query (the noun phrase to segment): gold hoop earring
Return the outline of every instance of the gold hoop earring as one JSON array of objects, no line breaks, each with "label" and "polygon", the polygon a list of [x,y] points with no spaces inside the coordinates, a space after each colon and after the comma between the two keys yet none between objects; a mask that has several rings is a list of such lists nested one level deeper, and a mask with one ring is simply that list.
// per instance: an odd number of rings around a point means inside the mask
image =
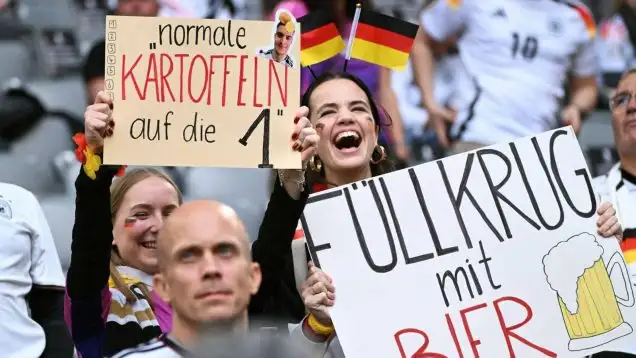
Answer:
[{"label": "gold hoop earring", "polygon": [[[378,164],[385,160],[387,156],[386,153],[385,148],[381,145],[376,145],[376,146],[371,157],[371,163],[374,164]],[[380,157],[379,159],[375,160],[373,158],[373,154],[377,153],[375,152],[379,153]]]},{"label": "gold hoop earring", "polygon": [[312,156],[312,157],[309,162],[310,169],[313,171],[318,173],[321,172],[322,166],[322,164],[319,158],[316,157],[318,156]]}]

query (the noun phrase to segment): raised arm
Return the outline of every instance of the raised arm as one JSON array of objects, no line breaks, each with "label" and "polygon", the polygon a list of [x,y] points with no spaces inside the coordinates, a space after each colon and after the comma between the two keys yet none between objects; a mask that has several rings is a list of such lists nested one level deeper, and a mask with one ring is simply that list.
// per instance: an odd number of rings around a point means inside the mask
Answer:
[{"label": "raised arm", "polygon": [[70,328],[74,343],[83,358],[102,356],[101,352],[104,335],[105,308],[110,298],[107,286],[109,275],[109,264],[113,238],[110,208],[110,183],[120,168],[108,166],[99,166],[98,155],[102,153],[103,137],[112,134],[111,108],[112,104],[104,92],[99,92],[95,104],[88,107],[85,116],[85,135],[75,135],[74,139],[78,144],[78,158],[83,164],[75,183],[76,195],[75,221],[72,233],[71,260],[67,276],[66,321]]},{"label": "raised arm", "polygon": [[[260,264],[263,278],[259,291],[252,299],[250,305],[250,314],[255,315],[262,314],[267,304],[275,295],[283,276],[286,262],[297,225],[307,200],[309,193],[303,170],[279,170],[272,194],[259,230],[258,238],[252,245],[252,259]],[[292,147],[300,153],[304,168],[310,157],[314,155],[319,138],[307,117],[308,109],[303,106],[296,115],[296,126],[292,138]]]}]

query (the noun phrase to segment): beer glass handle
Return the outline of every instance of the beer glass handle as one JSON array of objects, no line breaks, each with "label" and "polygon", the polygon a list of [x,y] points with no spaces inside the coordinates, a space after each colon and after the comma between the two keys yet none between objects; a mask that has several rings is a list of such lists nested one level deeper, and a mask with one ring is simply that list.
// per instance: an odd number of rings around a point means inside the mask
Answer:
[{"label": "beer glass handle", "polygon": [[607,266],[608,272],[610,276],[614,266],[618,265],[621,271],[621,273],[628,297],[626,299],[616,296],[617,302],[626,307],[632,307],[635,303],[635,299],[633,289],[633,287],[627,267],[619,252],[615,252],[610,259]]}]

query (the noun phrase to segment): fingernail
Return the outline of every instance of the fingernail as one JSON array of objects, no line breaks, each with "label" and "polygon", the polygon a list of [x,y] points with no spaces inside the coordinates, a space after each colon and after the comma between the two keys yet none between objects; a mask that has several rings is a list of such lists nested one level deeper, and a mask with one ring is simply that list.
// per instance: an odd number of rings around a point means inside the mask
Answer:
[{"label": "fingernail", "polygon": [[294,120],[294,123],[297,124],[300,118],[296,117]]},{"label": "fingernail", "polygon": [[298,138],[298,134],[297,133],[293,133],[292,136],[292,140],[296,140]]},{"label": "fingernail", "polygon": [[109,106],[110,109],[112,110],[114,107],[113,103],[110,103]]},{"label": "fingernail", "polygon": [[298,149],[299,145],[300,144],[294,143],[292,147],[293,150],[296,151]]}]

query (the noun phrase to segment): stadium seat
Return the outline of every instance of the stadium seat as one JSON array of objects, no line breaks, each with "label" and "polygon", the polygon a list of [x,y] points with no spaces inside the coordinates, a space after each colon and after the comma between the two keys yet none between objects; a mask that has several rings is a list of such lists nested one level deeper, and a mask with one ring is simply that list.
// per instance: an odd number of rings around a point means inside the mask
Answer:
[{"label": "stadium seat", "polygon": [[71,136],[66,123],[54,117],[49,117],[40,120],[31,131],[17,141],[13,143],[9,152],[0,155],[0,181],[17,184],[39,195],[49,193],[60,193],[65,191],[64,183],[60,179],[54,169],[53,160],[58,153],[72,148]]},{"label": "stadium seat", "polygon": [[25,43],[19,40],[2,40],[0,43],[0,52],[1,56],[0,65],[0,86],[8,80],[15,77],[20,78],[26,78],[30,77],[34,68],[32,58],[28,48]]},{"label": "stadium seat", "polygon": [[258,234],[258,230],[268,202],[271,188],[271,171],[263,169],[198,168],[192,168],[187,171],[185,181],[186,197],[190,200],[216,200],[224,203],[234,208],[245,223],[251,240],[255,240]]},{"label": "stadium seat", "polygon": [[51,196],[41,196],[39,199],[49,225],[51,229],[63,270],[67,272],[70,262],[71,244],[75,205],[73,197],[68,195],[55,195]]}]

